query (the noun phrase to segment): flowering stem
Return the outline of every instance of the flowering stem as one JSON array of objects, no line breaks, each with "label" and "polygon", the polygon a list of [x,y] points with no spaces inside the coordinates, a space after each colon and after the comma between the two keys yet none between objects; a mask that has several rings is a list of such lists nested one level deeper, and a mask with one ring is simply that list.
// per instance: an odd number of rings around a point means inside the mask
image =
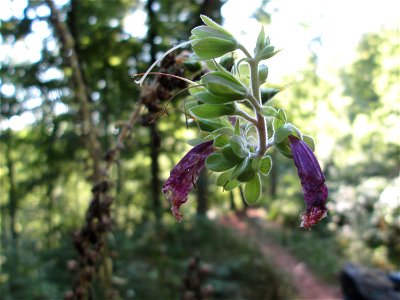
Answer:
[{"label": "flowering stem", "polygon": [[254,107],[256,111],[257,124],[256,127],[257,127],[259,144],[258,153],[259,156],[263,156],[268,149],[267,142],[268,141],[267,126],[265,119],[260,113],[261,107],[262,105],[260,92],[260,88],[258,72],[258,61],[253,59],[249,63],[250,69],[252,93],[257,103]]},{"label": "flowering stem", "polygon": [[254,125],[257,126],[258,123],[256,119],[251,116],[244,111],[242,110],[238,107],[236,107],[236,115],[237,115],[245,119]]},{"label": "flowering stem", "polygon": [[267,126],[265,119],[260,113],[262,106],[260,91],[260,86],[258,72],[258,67],[259,61],[251,56],[251,55],[248,51],[243,45],[239,45],[238,48],[243,51],[247,58],[248,63],[250,68],[250,74],[252,94],[248,95],[248,99],[254,108],[256,112],[256,126],[258,134],[258,139],[259,145],[258,152],[258,156],[263,156],[269,147],[268,139]]}]

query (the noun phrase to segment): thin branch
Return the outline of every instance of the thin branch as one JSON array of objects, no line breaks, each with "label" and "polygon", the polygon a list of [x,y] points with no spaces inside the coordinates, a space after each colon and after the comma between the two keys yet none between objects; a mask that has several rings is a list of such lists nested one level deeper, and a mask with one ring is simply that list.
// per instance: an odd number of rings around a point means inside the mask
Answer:
[{"label": "thin branch", "polygon": [[50,19],[60,39],[67,65],[72,69],[72,77],[74,85],[75,98],[79,105],[79,110],[82,120],[82,129],[86,146],[89,151],[90,156],[93,161],[94,167],[93,182],[100,181],[102,176],[101,171],[101,156],[102,152],[101,145],[98,138],[97,131],[92,121],[90,103],[88,97],[87,88],[84,82],[78,57],[75,47],[75,41],[66,24],[61,21],[60,13],[54,4],[52,0],[45,0],[50,9],[51,13]]}]

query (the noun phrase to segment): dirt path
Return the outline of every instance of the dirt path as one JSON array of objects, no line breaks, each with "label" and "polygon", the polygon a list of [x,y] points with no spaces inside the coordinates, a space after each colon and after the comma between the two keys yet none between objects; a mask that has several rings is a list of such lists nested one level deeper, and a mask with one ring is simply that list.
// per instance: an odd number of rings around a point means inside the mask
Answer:
[{"label": "dirt path", "polygon": [[[286,249],[278,244],[267,236],[263,235],[263,239],[257,239],[256,242],[260,247],[260,249],[276,268],[283,272],[293,284],[296,290],[298,297],[295,299],[308,300],[339,300],[343,299],[340,292],[340,288],[328,285],[320,281],[309,269],[304,263],[299,261]],[[233,227],[244,235],[248,237],[257,235],[257,230],[256,226],[251,226],[249,221],[253,221],[261,217],[262,211],[258,210],[248,210],[247,215],[239,216],[234,214],[224,217],[220,220],[222,224],[231,227]],[[267,226],[265,222],[259,223],[263,226]],[[275,226],[272,224],[268,224],[268,226]]]}]

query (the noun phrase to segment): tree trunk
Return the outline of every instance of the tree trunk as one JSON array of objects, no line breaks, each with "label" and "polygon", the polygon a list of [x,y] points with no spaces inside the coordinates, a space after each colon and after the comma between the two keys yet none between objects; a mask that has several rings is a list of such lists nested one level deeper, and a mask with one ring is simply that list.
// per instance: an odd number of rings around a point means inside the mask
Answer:
[{"label": "tree trunk", "polygon": [[160,146],[160,139],[156,124],[155,122],[150,125],[151,143],[150,141],[151,159],[151,173],[152,177],[151,182],[151,187],[152,197],[153,209],[156,220],[160,220],[162,216],[160,196],[160,190],[159,169],[159,165],[158,161]]}]

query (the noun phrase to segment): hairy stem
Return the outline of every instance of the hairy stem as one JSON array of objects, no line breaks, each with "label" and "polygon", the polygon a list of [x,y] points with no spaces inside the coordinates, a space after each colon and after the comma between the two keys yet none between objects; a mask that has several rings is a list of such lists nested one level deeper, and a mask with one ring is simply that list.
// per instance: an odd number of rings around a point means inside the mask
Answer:
[{"label": "hairy stem", "polygon": [[254,118],[238,107],[236,107],[236,115],[237,115],[245,119],[251,123],[256,126],[258,125],[258,121]]},{"label": "hairy stem", "polygon": [[258,155],[263,156],[268,148],[267,143],[268,139],[267,126],[265,119],[260,113],[260,110],[262,105],[260,92],[260,88],[258,72],[258,61],[252,59],[249,63],[251,74],[250,72],[251,78],[251,83],[252,93],[254,97],[253,101],[256,99],[257,105],[253,104],[256,111],[257,127],[259,147],[258,150]]}]

